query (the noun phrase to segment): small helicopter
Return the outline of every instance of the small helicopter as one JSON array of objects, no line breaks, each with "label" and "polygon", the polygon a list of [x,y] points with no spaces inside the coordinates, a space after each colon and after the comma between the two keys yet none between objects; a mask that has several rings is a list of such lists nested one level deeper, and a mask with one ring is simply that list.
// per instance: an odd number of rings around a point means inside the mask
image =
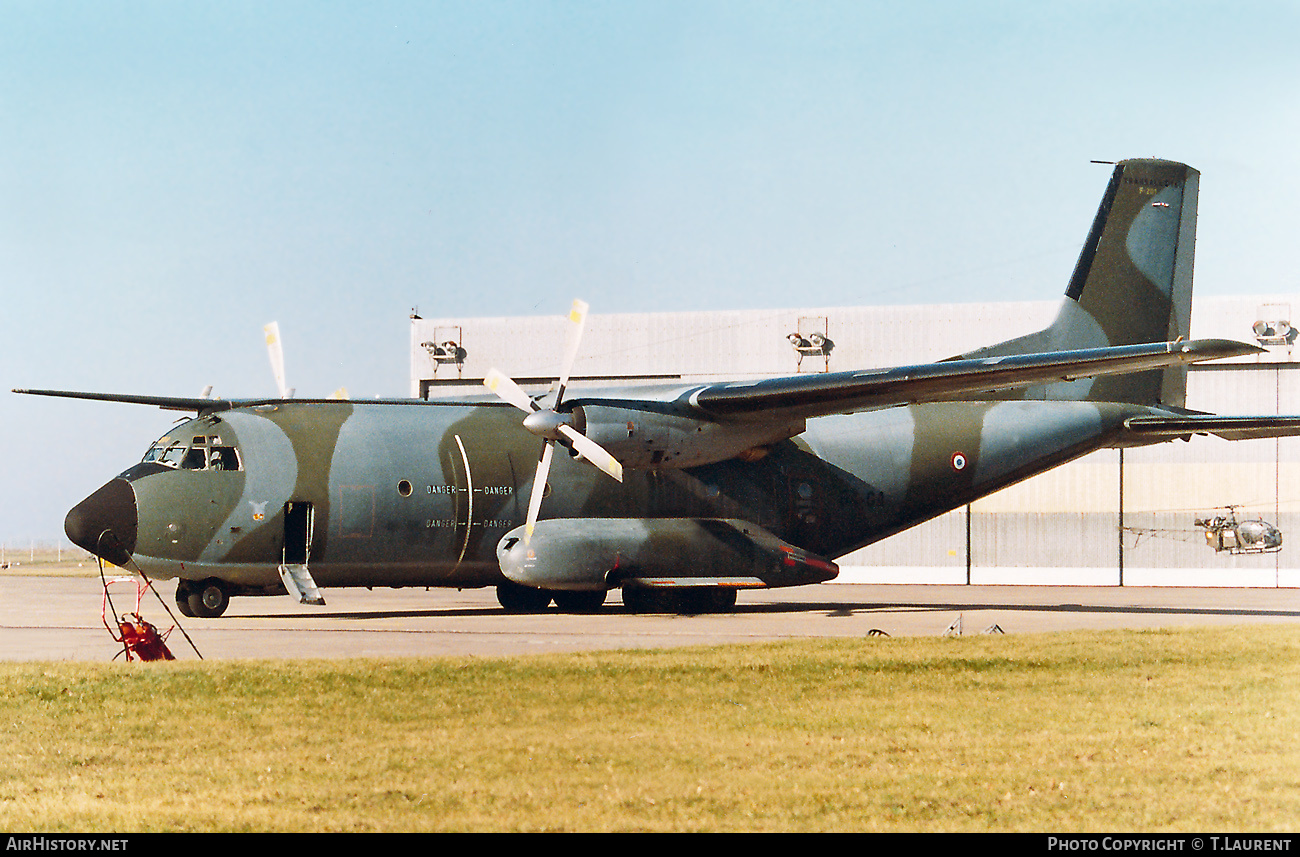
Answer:
[{"label": "small helicopter", "polygon": [[1225,506],[1226,514],[1195,520],[1195,525],[1203,529],[1207,545],[1217,552],[1228,552],[1232,554],[1251,554],[1279,552],[1283,541],[1281,530],[1261,518],[1238,522],[1236,514],[1236,506]]}]

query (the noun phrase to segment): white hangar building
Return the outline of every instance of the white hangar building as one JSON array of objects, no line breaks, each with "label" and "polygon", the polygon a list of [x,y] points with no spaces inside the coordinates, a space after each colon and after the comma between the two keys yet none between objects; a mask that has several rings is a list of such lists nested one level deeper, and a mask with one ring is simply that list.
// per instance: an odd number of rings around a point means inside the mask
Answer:
[{"label": "white hangar building", "polygon": [[[1300,587],[1300,438],[1235,441],[1201,436],[1147,447],[1099,451],[839,559],[842,582]],[[603,315],[589,315],[571,385],[733,380],[930,362],[1044,328],[1055,317],[1060,301]],[[1291,313],[1300,296],[1204,298],[1193,301],[1192,338],[1223,338],[1258,343],[1267,349],[1260,355],[1190,367],[1186,407],[1223,414],[1300,414],[1300,363]],[[411,314],[411,395],[427,398],[483,393],[482,378],[494,367],[539,393],[558,375],[566,334],[565,316],[427,319]],[[1237,553],[1213,548],[1196,520],[1232,514],[1240,521],[1260,519],[1282,530],[1282,550],[1268,553]]]}]

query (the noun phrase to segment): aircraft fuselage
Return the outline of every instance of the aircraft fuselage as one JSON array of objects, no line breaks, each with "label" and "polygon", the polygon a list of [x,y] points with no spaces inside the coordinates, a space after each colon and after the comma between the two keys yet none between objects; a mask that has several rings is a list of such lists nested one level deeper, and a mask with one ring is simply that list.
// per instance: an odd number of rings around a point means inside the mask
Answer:
[{"label": "aircraft fuselage", "polygon": [[[130,511],[82,508],[111,488],[113,504],[134,503],[134,534],[124,548],[150,577],[201,580],[214,577],[248,590],[278,587],[277,567],[284,562],[308,562],[319,586],[487,586],[503,582],[496,549],[504,536],[522,524],[542,441],[522,428],[515,410],[490,404],[284,403],[224,411],[177,424],[145,457],[77,509],[96,520],[130,521]],[[557,454],[541,519],[725,519],[749,522],[803,550],[834,558],[1104,445],[1128,417],[1147,408],[1086,402],[1005,401],[920,404],[809,420],[805,433],[755,456],[685,469],[628,470],[621,484],[563,453]]]}]

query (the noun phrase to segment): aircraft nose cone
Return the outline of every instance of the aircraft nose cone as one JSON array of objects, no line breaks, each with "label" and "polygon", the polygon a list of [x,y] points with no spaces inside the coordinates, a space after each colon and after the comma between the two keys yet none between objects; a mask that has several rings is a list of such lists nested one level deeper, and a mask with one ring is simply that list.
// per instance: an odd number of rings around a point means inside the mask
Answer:
[{"label": "aircraft nose cone", "polygon": [[65,520],[65,533],[73,543],[116,565],[127,565],[136,546],[138,513],[134,491],[129,482],[120,478],[115,478],[94,492],[70,511]]}]

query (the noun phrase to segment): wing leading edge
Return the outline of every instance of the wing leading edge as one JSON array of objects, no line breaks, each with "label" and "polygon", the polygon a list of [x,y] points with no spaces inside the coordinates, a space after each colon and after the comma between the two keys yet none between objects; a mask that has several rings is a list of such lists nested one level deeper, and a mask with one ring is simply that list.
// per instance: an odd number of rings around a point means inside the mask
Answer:
[{"label": "wing leading edge", "polygon": [[[263,398],[231,399],[192,397],[176,397],[145,395],[33,389],[12,389],[13,393],[40,396],[153,406],[166,410],[194,412],[201,415],[241,408],[289,404],[310,405],[353,406],[357,401],[343,398],[331,397],[322,399],[302,398]],[[452,400],[388,399],[367,399],[368,404],[445,406],[465,403]],[[508,407],[504,403],[493,401],[473,401],[477,405]]]},{"label": "wing leading edge", "polygon": [[221,411],[279,401],[275,399],[239,400],[214,399],[199,397],[170,397],[145,395],[30,389],[13,389],[12,393],[130,404],[152,405],[167,410],[192,411],[200,413]]}]

